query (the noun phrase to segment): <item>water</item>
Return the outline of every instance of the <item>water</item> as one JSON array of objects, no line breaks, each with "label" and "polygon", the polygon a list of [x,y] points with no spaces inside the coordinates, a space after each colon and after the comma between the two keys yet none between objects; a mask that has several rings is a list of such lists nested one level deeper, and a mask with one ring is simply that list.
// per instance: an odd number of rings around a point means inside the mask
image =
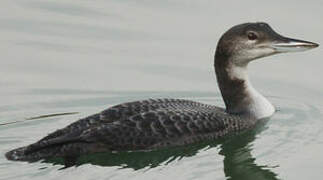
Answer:
[{"label": "water", "polygon": [[101,154],[82,158],[77,167],[63,169],[63,165],[59,161],[27,163],[7,161],[3,155],[8,150],[34,142],[48,133],[65,126],[76,120],[122,102],[155,97],[185,98],[212,104],[223,106],[213,71],[213,55],[217,40],[223,32],[233,25],[249,21],[265,21],[283,35],[323,43],[323,27],[321,21],[323,5],[321,1],[306,1],[302,2],[288,1],[244,1],[240,3],[233,1],[220,2],[207,0],[195,1],[96,1],[3,0],[0,13],[1,54],[0,69],[0,179],[57,179],[61,178],[100,179],[253,179],[322,179],[321,166],[323,162],[322,152],[323,148],[323,86],[321,78],[323,65],[321,48],[302,53],[279,55],[263,59],[251,64],[249,69],[252,82],[257,89],[269,98],[278,110],[270,120],[251,131],[215,142],[207,142],[190,146],[146,153]]}]

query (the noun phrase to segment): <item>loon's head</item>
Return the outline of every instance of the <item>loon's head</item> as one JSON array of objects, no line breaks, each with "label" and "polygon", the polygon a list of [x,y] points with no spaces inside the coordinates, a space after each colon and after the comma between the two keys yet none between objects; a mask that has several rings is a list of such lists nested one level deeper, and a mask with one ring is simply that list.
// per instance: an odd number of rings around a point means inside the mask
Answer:
[{"label": "loon's head", "polygon": [[232,61],[232,63],[238,66],[243,66],[247,65],[251,61],[263,57],[276,54],[278,53],[302,51],[314,48],[319,46],[318,44],[311,42],[289,38],[283,36],[275,32],[267,23],[260,22],[258,23],[246,23],[238,25],[233,27],[223,34],[218,43],[217,49],[217,53],[222,56],[226,56],[225,60],[226,59]]},{"label": "loon's head", "polygon": [[288,38],[278,34],[266,23],[245,23],[233,27],[223,34],[218,43],[214,60],[215,71],[216,73],[219,87],[226,106],[226,112],[233,114],[246,115],[258,119],[269,117],[274,113],[275,109],[273,105],[263,96],[252,87],[247,74],[247,66],[250,61],[263,57],[286,52],[302,51],[314,48],[319,46],[318,44],[306,41]]}]

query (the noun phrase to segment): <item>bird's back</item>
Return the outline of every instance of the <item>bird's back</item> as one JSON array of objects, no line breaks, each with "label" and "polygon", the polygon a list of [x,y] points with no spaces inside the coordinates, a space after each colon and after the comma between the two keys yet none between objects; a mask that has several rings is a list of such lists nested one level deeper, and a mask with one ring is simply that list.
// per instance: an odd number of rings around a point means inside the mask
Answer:
[{"label": "bird's back", "polygon": [[244,128],[241,119],[237,116],[226,113],[224,109],[211,105],[204,104],[188,100],[176,99],[149,99],[149,100],[130,102],[114,106],[94,115],[81,119],[62,129],[55,131],[34,144],[8,152],[6,157],[13,160],[31,160],[49,157],[65,156],[77,156],[90,153],[99,152],[149,150],[164,147],[182,145],[188,144],[207,139],[215,139],[224,135],[231,131],[237,131]]}]

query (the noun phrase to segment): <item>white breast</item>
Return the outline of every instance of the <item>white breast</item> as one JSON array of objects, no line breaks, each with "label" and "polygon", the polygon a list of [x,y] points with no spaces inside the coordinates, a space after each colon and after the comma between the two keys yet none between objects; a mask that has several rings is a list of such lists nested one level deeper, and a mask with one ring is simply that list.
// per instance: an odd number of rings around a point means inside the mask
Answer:
[{"label": "white breast", "polygon": [[250,97],[252,102],[248,105],[249,111],[252,114],[258,119],[269,117],[273,115],[275,111],[275,109],[273,105],[262,95],[255,89],[252,86],[249,82],[249,80],[247,80],[247,85],[246,90]]},{"label": "white breast", "polygon": [[249,97],[250,101],[246,104],[243,106],[247,106],[247,110],[253,117],[254,115],[256,119],[259,119],[269,117],[275,112],[275,109],[273,105],[262,95],[254,88],[253,87],[249,80],[247,70],[247,66],[234,66],[234,65],[230,67],[229,71],[229,75],[230,75],[232,79],[240,79],[245,81],[246,85],[245,84],[246,90],[245,88],[246,93]]}]

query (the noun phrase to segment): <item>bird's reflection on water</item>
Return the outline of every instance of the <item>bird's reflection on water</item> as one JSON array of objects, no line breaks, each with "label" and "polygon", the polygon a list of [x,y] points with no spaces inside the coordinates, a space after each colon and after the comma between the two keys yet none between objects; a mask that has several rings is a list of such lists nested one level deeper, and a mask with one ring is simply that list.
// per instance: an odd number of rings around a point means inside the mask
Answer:
[{"label": "bird's reflection on water", "polygon": [[256,158],[252,156],[251,152],[252,150],[252,142],[256,139],[256,135],[262,132],[265,128],[265,122],[260,122],[256,128],[248,132],[246,132],[240,135],[235,136],[229,139],[221,144],[221,149],[220,154],[224,156],[224,161],[223,159],[224,167],[224,172],[226,176],[229,179],[249,180],[253,179],[262,180],[273,180],[278,179],[277,174],[276,174],[270,170],[271,167],[256,164]]},{"label": "bird's reflection on water", "polygon": [[257,127],[252,130],[235,135],[227,137],[211,142],[205,142],[182,147],[178,147],[159,150],[148,152],[131,152],[109,153],[100,153],[83,156],[74,161],[68,162],[69,158],[65,160],[57,158],[43,161],[42,162],[66,165],[63,169],[72,166],[79,166],[85,164],[90,164],[102,166],[116,166],[122,168],[130,168],[137,170],[144,168],[153,168],[162,165],[166,165],[175,160],[179,161],[184,157],[190,157],[196,155],[200,150],[218,147],[220,147],[220,155],[224,155],[224,171],[225,175],[228,179],[251,180],[249,179],[265,180],[278,179],[277,174],[271,171],[269,167],[255,164],[256,157],[252,157],[251,150],[252,152],[252,142],[256,139],[256,135],[266,129],[265,120],[257,125]]}]

